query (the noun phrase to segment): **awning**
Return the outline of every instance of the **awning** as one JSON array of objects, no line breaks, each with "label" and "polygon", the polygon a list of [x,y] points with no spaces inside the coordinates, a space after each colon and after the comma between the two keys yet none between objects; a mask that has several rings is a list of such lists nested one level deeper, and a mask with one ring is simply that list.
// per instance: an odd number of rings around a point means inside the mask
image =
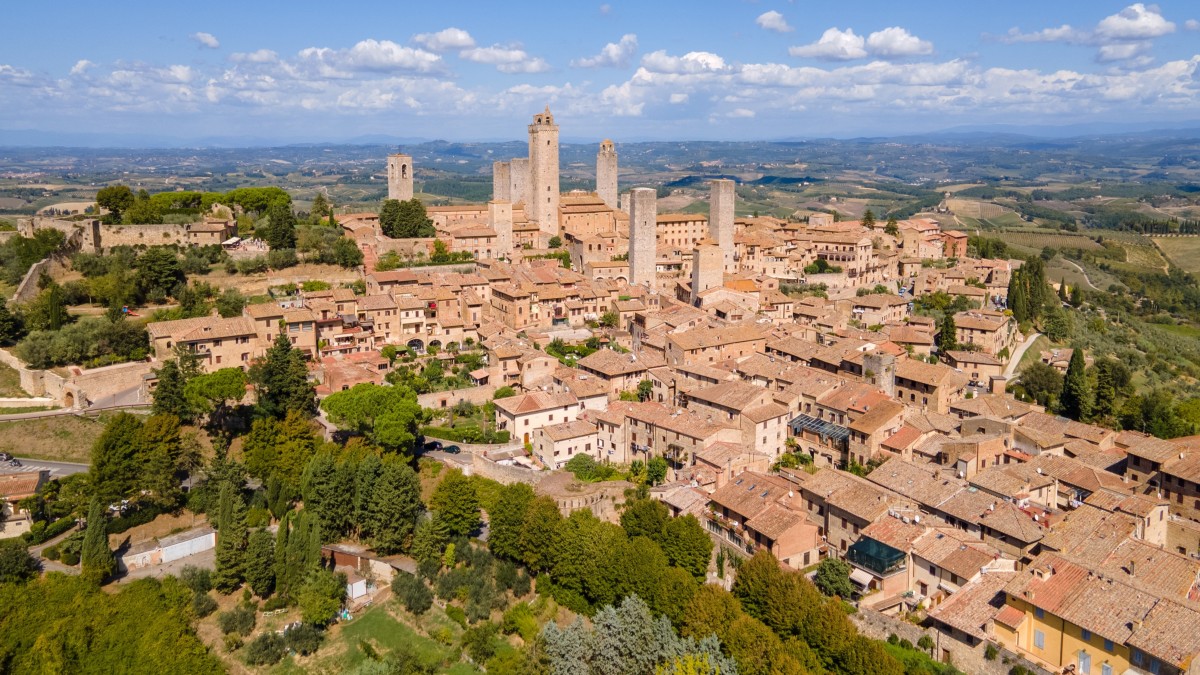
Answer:
[{"label": "awning", "polygon": [[241,241],[240,237],[234,236],[222,242],[222,245],[235,245]]},{"label": "awning", "polygon": [[851,581],[864,588],[869,586],[873,579],[872,575],[865,570],[854,568],[851,573],[850,576]]}]

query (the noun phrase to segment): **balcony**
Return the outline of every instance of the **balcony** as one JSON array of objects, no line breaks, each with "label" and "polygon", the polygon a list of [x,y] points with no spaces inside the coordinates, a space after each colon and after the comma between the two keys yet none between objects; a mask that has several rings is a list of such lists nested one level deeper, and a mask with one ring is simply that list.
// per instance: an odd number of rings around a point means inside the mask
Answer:
[{"label": "balcony", "polygon": [[867,537],[863,537],[848,548],[845,557],[847,561],[880,577],[890,576],[906,569],[906,554],[902,551]]}]

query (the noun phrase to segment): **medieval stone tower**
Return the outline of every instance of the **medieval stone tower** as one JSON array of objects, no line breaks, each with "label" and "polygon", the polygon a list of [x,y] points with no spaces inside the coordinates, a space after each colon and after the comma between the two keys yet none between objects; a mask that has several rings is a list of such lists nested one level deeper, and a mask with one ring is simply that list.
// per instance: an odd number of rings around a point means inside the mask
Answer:
[{"label": "medieval stone tower", "polygon": [[387,160],[388,199],[404,201],[411,200],[414,194],[413,165],[411,156],[404,154],[390,154]]},{"label": "medieval stone tower", "polygon": [[876,386],[890,396],[895,396],[895,356],[888,353],[876,351],[865,352],[863,357],[864,377],[865,381]]},{"label": "medieval stone tower", "polygon": [[496,245],[497,249],[495,257],[509,257],[513,249],[513,226],[512,203],[506,200],[496,199],[488,202],[488,226],[497,233]]},{"label": "medieval stone tower", "polygon": [[496,161],[493,164],[493,200],[512,202],[511,185],[511,166],[510,162]]},{"label": "medieval stone tower", "polygon": [[596,176],[596,192],[606,205],[615,210],[618,206],[618,159],[614,144],[611,140],[605,139],[601,144],[597,155]]},{"label": "medieval stone tower", "polygon": [[649,188],[635,188],[631,190],[630,207],[630,226],[628,259],[630,271],[629,284],[634,285],[641,285],[651,290],[656,290],[656,245],[657,199],[656,190]]},{"label": "medieval stone tower", "polygon": [[[531,221],[537,222],[541,231],[558,235],[558,214],[560,195],[559,162],[559,129],[547,105],[544,112],[534,115],[533,123],[528,126],[529,138],[529,194],[526,201],[526,214]],[[517,167],[515,161],[512,170],[515,175]]]},{"label": "medieval stone tower", "polygon": [[690,302],[694,306],[699,306],[699,294],[706,290],[723,285],[724,277],[724,263],[721,249],[710,240],[703,240],[696,243],[693,252]]},{"label": "medieval stone tower", "polygon": [[710,180],[710,189],[709,237],[720,247],[723,255],[725,270],[730,273],[737,273],[734,264],[734,220],[735,186],[734,181],[727,179]]}]

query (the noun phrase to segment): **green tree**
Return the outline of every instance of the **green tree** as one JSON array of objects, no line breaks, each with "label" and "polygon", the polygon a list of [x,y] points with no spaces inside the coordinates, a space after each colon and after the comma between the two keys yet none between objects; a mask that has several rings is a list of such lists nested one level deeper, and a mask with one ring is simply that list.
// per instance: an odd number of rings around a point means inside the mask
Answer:
[{"label": "green tree", "polygon": [[842,560],[833,557],[822,560],[817,569],[813,582],[820,591],[828,596],[835,596],[848,599],[853,597],[854,589],[849,577],[851,571],[850,565]]},{"label": "green tree", "polygon": [[31,331],[57,331],[71,320],[66,308],[66,296],[61,286],[51,281],[38,294],[24,309],[24,319],[26,328]]},{"label": "green tree", "polygon": [[667,523],[660,544],[669,564],[685,570],[698,580],[703,581],[706,577],[707,571],[712,554],[713,542],[694,515],[689,514],[682,517],[670,519]]},{"label": "green tree", "polygon": [[864,213],[862,217],[860,222],[863,227],[868,228],[872,228],[876,222],[874,213],[871,209],[867,209]]},{"label": "green tree", "polygon": [[627,502],[620,518],[621,526],[629,537],[644,536],[656,541],[662,541],[668,523],[671,519],[670,512],[664,503],[659,500],[647,498]]},{"label": "green tree", "polygon": [[556,235],[551,237],[548,243],[549,249],[556,249],[561,248],[563,244],[562,239]]},{"label": "green tree", "polygon": [[19,538],[0,539],[0,584],[17,583],[23,583],[37,577],[41,567],[37,559],[30,555],[24,541]]},{"label": "green tree", "polygon": [[316,399],[314,386],[308,379],[308,372],[301,353],[293,347],[288,337],[286,324],[281,322],[280,331],[265,358],[251,366],[249,380],[254,384],[258,398],[258,407],[264,414],[277,418],[283,418],[289,410],[295,410],[310,416],[316,414]]},{"label": "green tree", "polygon": [[430,506],[437,514],[438,519],[444,522],[449,532],[455,536],[467,536],[476,530],[480,523],[480,509],[474,486],[470,480],[457,469],[450,469],[435,489],[430,500]]},{"label": "green tree", "polygon": [[6,303],[0,303],[0,346],[11,346],[17,343],[26,333],[23,318],[17,313],[11,312]]},{"label": "green tree", "polygon": [[296,219],[289,200],[288,204],[280,202],[273,204],[267,208],[266,215],[268,222],[266,228],[256,228],[256,232],[267,244],[273,250],[295,249],[297,240],[296,227]]},{"label": "green tree", "polygon": [[104,430],[94,443],[91,454],[90,482],[94,496],[106,506],[119,501],[133,492],[142,469],[137,458],[138,438],[143,423],[138,418],[128,413],[121,412],[109,419]]},{"label": "green tree", "polygon": [[115,185],[102,188],[97,192],[96,202],[100,207],[108,210],[112,217],[112,222],[118,223],[122,221],[122,214],[135,203],[135,196],[128,186],[122,185]]},{"label": "green tree", "polygon": [[1018,323],[1023,323],[1030,320],[1031,316],[1026,288],[1018,271],[1013,273],[1010,278],[1010,282],[1007,295],[1007,306],[1013,313],[1014,317]]},{"label": "green tree", "polygon": [[607,311],[602,314],[599,322],[602,327],[609,328],[616,328],[619,322],[619,315],[613,311]]},{"label": "green tree", "polygon": [[885,227],[884,232],[889,235],[895,237],[899,236],[899,232],[897,219],[893,216],[890,216],[887,221]]},{"label": "green tree", "polygon": [[420,498],[420,485],[415,472],[406,464],[394,459],[383,462],[382,470],[374,488],[364,527],[373,533],[371,544],[375,550],[386,555],[406,550],[423,507]]},{"label": "green tree", "polygon": [[655,456],[648,460],[647,465],[647,480],[650,485],[657,485],[661,483],[665,480],[668,468],[666,460],[660,456]]},{"label": "green tree", "polygon": [[410,555],[417,561],[422,574],[431,578],[440,570],[443,553],[450,542],[450,533],[439,517],[425,519],[418,523],[414,531]]},{"label": "green tree", "polygon": [[420,578],[402,571],[394,576],[391,585],[393,595],[402,603],[409,612],[419,616],[428,611],[432,604],[432,594],[427,586]]},{"label": "green tree", "polygon": [[516,483],[501,488],[497,496],[494,506],[489,509],[489,547],[495,555],[513,560],[521,560],[521,533],[527,512],[535,496],[531,487],[523,483]]},{"label": "green tree", "polygon": [[317,626],[326,626],[335,619],[345,600],[347,579],[345,574],[332,572],[322,569],[317,569],[310,573],[300,591],[297,599],[301,612],[302,619],[305,623]]},{"label": "green tree", "polygon": [[380,225],[385,235],[394,238],[405,238],[432,237],[434,233],[432,221],[428,216],[424,205],[418,199],[414,198],[406,201],[385,200],[380,212]]},{"label": "green tree", "polygon": [[653,381],[649,379],[642,379],[637,386],[637,396],[639,401],[649,401],[653,395]]},{"label": "green tree", "polygon": [[255,531],[249,535],[246,552],[245,578],[256,595],[263,598],[269,596],[274,590],[275,579],[274,554],[275,542],[270,532],[262,529]]},{"label": "green tree", "polygon": [[93,499],[90,507],[80,555],[81,565],[81,576],[90,582],[100,585],[116,571],[116,560],[108,544],[106,511],[103,504],[98,499]]},{"label": "green tree", "polygon": [[958,348],[957,339],[957,329],[953,313],[947,312],[943,317],[940,323],[937,338],[939,351],[943,353],[954,350]]},{"label": "green tree", "polygon": [[325,398],[321,405],[332,421],[340,426],[364,435],[373,443],[393,452],[415,453],[420,424],[425,420],[425,414],[412,390],[403,386],[381,386],[370,383],[361,383],[348,390],[337,392]]},{"label": "green tree", "polygon": [[137,258],[135,282],[141,294],[154,298],[164,298],[170,295],[179,284],[186,283],[186,278],[176,252],[164,246],[152,246]]},{"label": "green tree", "polygon": [[1031,364],[1023,369],[1020,374],[1020,383],[1029,397],[1036,401],[1039,405],[1051,407],[1061,394],[1064,383],[1063,376],[1051,366],[1039,362]]},{"label": "green tree", "polygon": [[1086,367],[1083,347],[1077,346],[1073,351],[1065,376],[1059,403],[1060,412],[1066,417],[1076,420],[1085,420],[1090,417],[1092,402],[1092,394],[1086,373]]},{"label": "green tree", "polygon": [[228,288],[216,299],[216,308],[221,317],[226,318],[240,317],[247,302],[246,298],[236,288]]},{"label": "green tree", "polygon": [[314,197],[310,211],[310,215],[313,221],[317,222],[328,217],[332,213],[329,202],[323,193],[319,192]]},{"label": "green tree", "polygon": [[516,395],[516,391],[510,386],[505,385],[497,388],[493,395],[493,400],[497,400],[511,397]]},{"label": "green tree", "polygon": [[340,266],[345,269],[351,269],[362,265],[364,259],[362,251],[354,241],[346,237],[338,237],[333,244],[333,260]]},{"label": "green tree", "polygon": [[534,498],[527,508],[520,532],[518,545],[521,559],[532,572],[539,572],[547,570],[552,566],[556,548],[557,531],[562,519],[556,503],[547,496]]},{"label": "green tree", "polygon": [[153,415],[145,420],[135,438],[135,455],[139,470],[136,486],[146,499],[167,507],[172,507],[179,503],[182,497],[180,475],[184,459],[183,443],[179,419],[172,415]]},{"label": "green tree", "polygon": [[208,417],[210,425],[216,428],[222,424],[231,405],[242,400],[246,393],[246,373],[241,369],[234,366],[194,377],[184,386],[184,395],[190,410]]},{"label": "green tree", "polygon": [[186,381],[176,359],[167,359],[156,372],[158,382],[152,394],[153,399],[152,410],[155,414],[164,414],[173,415],[181,420],[188,421],[194,416],[184,394]]},{"label": "green tree", "polygon": [[245,519],[245,504],[239,487],[227,479],[221,483],[217,524],[218,530],[218,538],[215,556],[215,571],[213,577],[214,588],[227,595],[237,589],[245,578],[247,558],[246,554],[247,534]]}]

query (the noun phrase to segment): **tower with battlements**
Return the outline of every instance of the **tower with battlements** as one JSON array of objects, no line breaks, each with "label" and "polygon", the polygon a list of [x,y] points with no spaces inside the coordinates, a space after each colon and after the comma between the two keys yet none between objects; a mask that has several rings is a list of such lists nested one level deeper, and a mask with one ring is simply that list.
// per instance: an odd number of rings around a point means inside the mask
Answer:
[{"label": "tower with battlements", "polygon": [[409,155],[397,153],[388,156],[387,163],[388,199],[404,201],[413,199],[414,193],[413,170],[412,159]]},{"label": "tower with battlements", "polygon": [[710,180],[710,190],[709,238],[719,246],[723,256],[725,271],[731,273],[736,273],[734,266],[734,224],[735,184],[733,180],[725,179]]},{"label": "tower with battlements", "polygon": [[610,140],[606,139],[601,142],[597,156],[596,173],[596,193],[604,201],[606,205],[614,210],[618,209],[618,159],[614,143]]},{"label": "tower with battlements", "polygon": [[650,290],[656,290],[656,249],[657,197],[656,190],[649,188],[635,188],[631,190],[630,205],[630,225],[628,258],[630,273],[629,284],[634,285],[641,285]]},{"label": "tower with battlements", "polygon": [[[558,235],[558,218],[560,191],[559,164],[559,128],[547,106],[543,113],[536,114],[528,128],[529,136],[529,182],[526,203],[526,213],[529,219],[537,223],[541,231],[554,235]],[[517,165],[513,161],[512,172],[516,173]]]}]

